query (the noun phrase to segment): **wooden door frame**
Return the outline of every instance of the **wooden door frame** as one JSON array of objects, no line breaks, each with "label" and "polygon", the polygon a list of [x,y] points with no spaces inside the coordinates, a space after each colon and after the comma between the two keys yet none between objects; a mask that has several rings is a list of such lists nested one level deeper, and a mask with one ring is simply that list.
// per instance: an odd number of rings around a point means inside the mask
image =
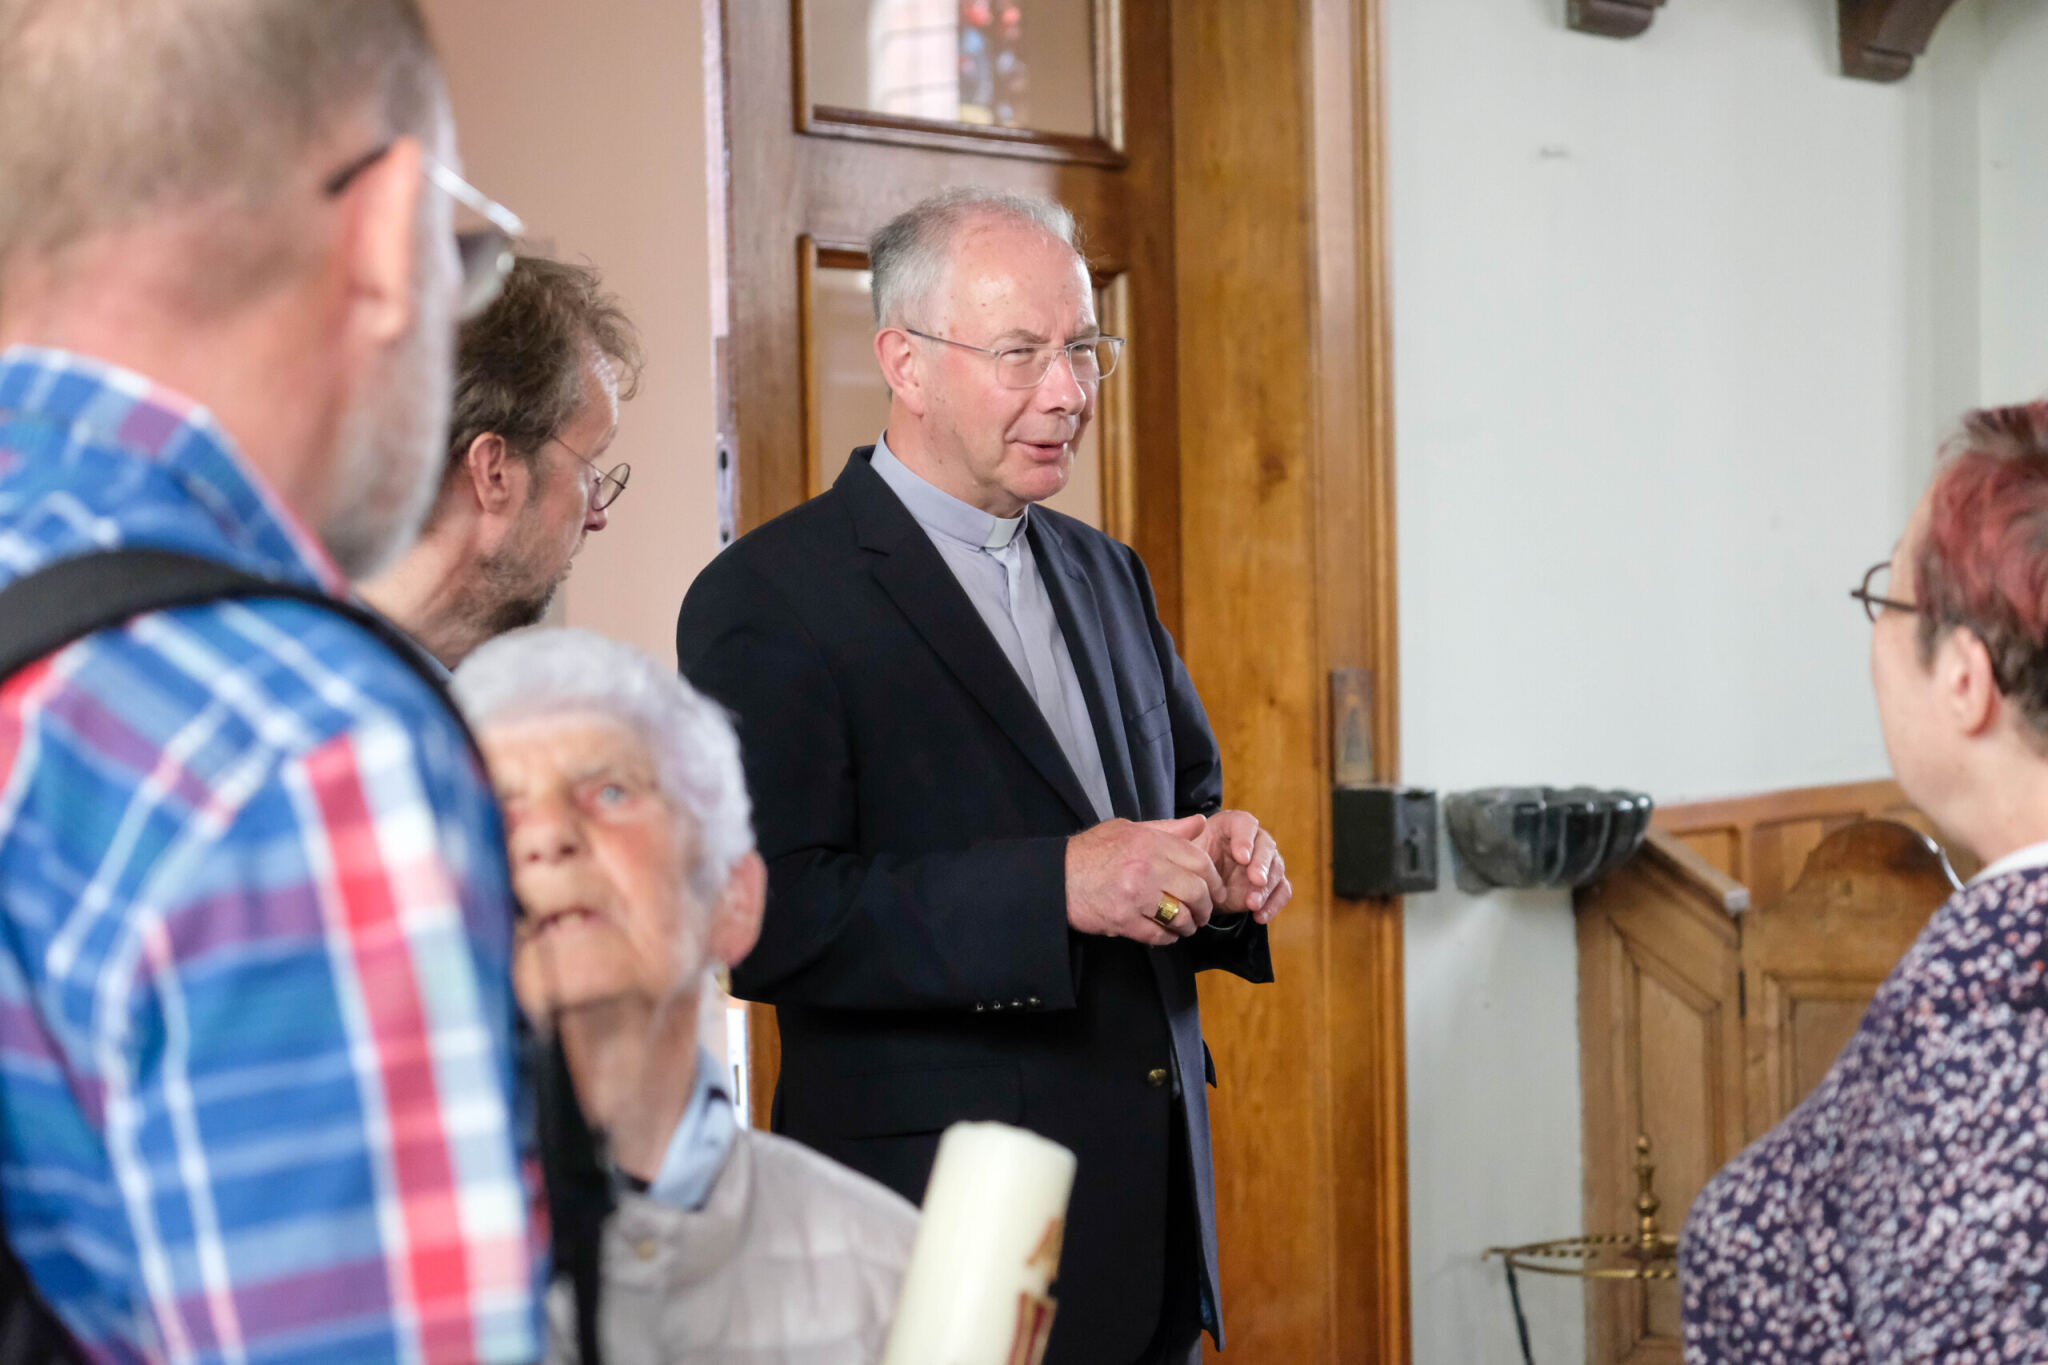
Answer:
[{"label": "wooden door frame", "polygon": [[1246,806],[1279,832],[1298,899],[1274,927],[1275,987],[1203,979],[1204,1020],[1224,1076],[1212,1097],[1229,1359],[1401,1363],[1410,1359],[1402,904],[1338,900],[1330,891],[1329,669],[1370,669],[1375,777],[1399,777],[1396,568],[1379,0],[1297,0],[1293,6],[1176,0],[1172,49],[1180,392],[1181,647],[1222,743],[1229,804]]}]

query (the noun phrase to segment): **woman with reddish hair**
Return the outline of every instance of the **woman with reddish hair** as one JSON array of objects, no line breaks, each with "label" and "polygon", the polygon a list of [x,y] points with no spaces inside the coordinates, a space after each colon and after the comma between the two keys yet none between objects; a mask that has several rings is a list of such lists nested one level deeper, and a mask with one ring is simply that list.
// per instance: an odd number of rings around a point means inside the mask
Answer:
[{"label": "woman with reddish hair", "polygon": [[1913,514],[1890,560],[1870,570],[1856,596],[1872,619],[1871,671],[1888,757],[1904,793],[1950,836],[1984,860],[1985,869],[1939,909],[1883,985],[1825,1080],[1787,1119],[1725,1166],[1698,1196],[1681,1237],[1684,1355],[1689,1365],[2005,1365],[2048,1361],[2048,831],[2048,403],[1974,412]]}]

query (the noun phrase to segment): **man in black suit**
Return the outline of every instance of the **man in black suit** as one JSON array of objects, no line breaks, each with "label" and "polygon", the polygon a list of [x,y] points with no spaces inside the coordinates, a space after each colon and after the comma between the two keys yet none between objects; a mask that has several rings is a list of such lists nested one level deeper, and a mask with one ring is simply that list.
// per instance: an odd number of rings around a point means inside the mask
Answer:
[{"label": "man in black suit", "polygon": [[965,1118],[1014,1122],[1070,1147],[1078,1156],[1049,1362],[1193,1362],[1204,1324],[1222,1345],[1206,1092],[1214,1074],[1201,1036],[1194,973],[1217,966],[1259,983],[1272,979],[1266,925],[1292,895],[1276,845],[1249,813],[1223,810],[1219,753],[1201,704],[1157,614],[1145,566],[1127,546],[1038,504],[1062,488],[1120,341],[1099,334],[1090,280],[1065,209],[1034,198],[962,190],[925,202],[887,225],[871,243],[879,363],[893,395],[884,440],[856,451],[832,490],[757,530],[721,554],[691,587],[678,620],[678,656],[689,679],[736,711],[771,889],[761,944],[733,978],[737,994],[777,1005],[783,1051],[774,1126],[917,1200],[945,1125]]}]

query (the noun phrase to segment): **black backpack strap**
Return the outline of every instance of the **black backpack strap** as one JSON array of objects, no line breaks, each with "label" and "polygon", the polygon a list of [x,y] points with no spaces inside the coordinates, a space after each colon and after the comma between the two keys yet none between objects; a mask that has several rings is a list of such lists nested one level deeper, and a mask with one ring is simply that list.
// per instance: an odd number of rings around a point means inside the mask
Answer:
[{"label": "black backpack strap", "polygon": [[[483,767],[474,735],[449,692],[447,672],[412,639],[375,611],[312,587],[266,578],[218,561],[169,550],[131,546],[57,561],[0,588],[0,681],[77,640],[147,613],[226,600],[281,599],[304,601],[354,622],[411,668],[438,695]],[[598,1365],[599,1232],[613,1205],[601,1140],[592,1133],[569,1084],[559,1029],[543,1040],[531,1034],[520,1016],[522,1063],[538,1094],[541,1150],[556,1267],[572,1281],[582,1365]],[[0,1220],[0,1365],[82,1365],[82,1356],[5,1241],[4,1220]]]},{"label": "black backpack strap", "polygon": [[[264,577],[215,560],[164,549],[137,547],[91,553],[55,562],[0,588],[0,680],[84,637],[120,625],[142,614],[219,601],[260,598],[300,600],[345,617],[374,636],[446,700],[448,675],[410,638],[380,614],[314,587]],[[466,736],[469,729],[451,704],[450,710]]]}]

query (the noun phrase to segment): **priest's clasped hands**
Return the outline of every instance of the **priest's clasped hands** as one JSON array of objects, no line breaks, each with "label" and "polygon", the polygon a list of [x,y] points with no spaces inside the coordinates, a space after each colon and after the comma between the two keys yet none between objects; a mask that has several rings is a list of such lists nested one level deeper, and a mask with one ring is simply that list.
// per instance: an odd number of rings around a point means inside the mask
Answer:
[{"label": "priest's clasped hands", "polygon": [[1070,838],[1065,859],[1068,922],[1077,932],[1122,937],[1155,946],[1169,945],[1209,924],[1214,916],[1248,913],[1260,924],[1270,923],[1291,899],[1292,889],[1274,839],[1248,811],[1226,810],[1209,817],[1198,815],[1152,822],[1107,821]]}]

